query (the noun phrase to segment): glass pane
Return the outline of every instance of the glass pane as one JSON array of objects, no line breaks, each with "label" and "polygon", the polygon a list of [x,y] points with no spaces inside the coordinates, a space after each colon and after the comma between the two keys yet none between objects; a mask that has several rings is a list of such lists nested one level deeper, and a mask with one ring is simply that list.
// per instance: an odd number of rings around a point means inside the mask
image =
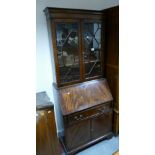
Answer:
[{"label": "glass pane", "polygon": [[78,30],[79,28],[78,23],[57,23],[56,28],[56,33],[57,41],[56,39],[57,44],[58,58],[60,70],[60,82],[63,83],[81,79],[80,78],[80,72],[79,59],[79,55]]},{"label": "glass pane", "polygon": [[85,73],[85,78],[89,78],[94,76],[101,75],[101,64],[100,60],[101,44],[101,23],[84,23],[84,55]]}]

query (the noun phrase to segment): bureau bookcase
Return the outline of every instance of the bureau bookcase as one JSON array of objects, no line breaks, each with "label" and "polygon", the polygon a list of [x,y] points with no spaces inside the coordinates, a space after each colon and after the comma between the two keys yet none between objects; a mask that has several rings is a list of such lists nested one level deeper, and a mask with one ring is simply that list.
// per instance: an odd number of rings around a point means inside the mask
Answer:
[{"label": "bureau bookcase", "polygon": [[51,51],[52,62],[53,62],[55,69],[55,73],[56,77],[53,85],[56,92],[57,101],[60,106],[61,112],[64,128],[64,134],[60,138],[61,141],[67,154],[74,154],[79,151],[89,146],[106,138],[110,138],[112,135],[113,102],[113,98],[110,91],[107,80],[104,77],[104,60],[105,62],[104,52],[105,46],[104,48],[105,19],[104,15],[102,11],[81,10],[75,9],[47,8],[44,11],[46,15],[48,28]]}]

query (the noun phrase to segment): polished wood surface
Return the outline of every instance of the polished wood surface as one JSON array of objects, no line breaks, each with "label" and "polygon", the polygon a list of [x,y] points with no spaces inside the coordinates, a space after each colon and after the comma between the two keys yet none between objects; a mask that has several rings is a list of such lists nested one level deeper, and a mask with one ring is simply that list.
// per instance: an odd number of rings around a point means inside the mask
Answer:
[{"label": "polished wood surface", "polygon": [[100,79],[98,80],[94,80],[75,85],[69,86],[64,88],[60,88],[59,93],[60,91],[60,97],[62,102],[61,106],[63,114],[64,115],[66,115],[80,111],[96,105],[110,101],[113,99],[111,94],[109,88],[107,81],[104,79]]},{"label": "polished wood surface", "polygon": [[111,138],[113,135],[113,133],[112,132],[108,132],[108,133],[103,135],[103,136],[90,141],[89,142],[79,146],[71,150],[69,150],[67,149],[65,144],[64,141],[63,137],[60,137],[60,140],[62,144],[67,155],[74,155],[80,151],[82,151],[82,150],[87,148],[95,144],[96,144],[101,141],[107,139]]},{"label": "polished wood surface", "polygon": [[54,107],[52,103],[46,100],[48,99],[43,92],[42,94],[40,93],[41,98],[38,99],[38,95],[37,98],[36,115],[36,155],[58,155],[60,154],[58,148],[58,140],[56,131],[56,127],[54,113]]},{"label": "polished wood surface", "polygon": [[119,8],[118,6],[116,7],[110,8],[103,11],[105,13],[106,17],[106,33],[105,37],[106,43],[105,41],[106,47],[105,58],[105,76],[108,82],[111,92],[113,96],[114,102],[114,108],[117,112],[117,115],[115,111],[114,113],[113,128],[114,133],[117,135],[119,130],[119,123],[118,119],[119,111]]},{"label": "polished wood surface", "polygon": [[65,149],[68,155],[69,154],[74,154],[82,149],[87,147],[103,139],[108,138],[112,136],[112,129],[113,107],[113,99],[108,86],[106,79],[99,79],[97,80],[93,80],[88,82],[84,82],[80,84],[76,84],[71,86],[67,86],[56,89],[58,93],[57,93],[59,101],[61,108],[64,125],[64,137],[61,137],[61,140]]},{"label": "polished wood surface", "polygon": [[65,143],[68,150],[71,150],[76,148],[87,143],[91,140],[90,137],[91,139],[90,126],[90,122],[91,124],[90,120],[84,120],[86,121],[81,121],[77,123],[72,125],[72,126],[67,127],[65,131]]},{"label": "polished wood surface", "polygon": [[106,69],[106,76],[111,92],[113,96],[114,102],[114,108],[118,110],[119,110],[119,69],[117,68],[109,67],[107,64]]},{"label": "polished wood surface", "polygon": [[112,102],[109,102],[93,107],[80,111],[77,114],[77,112],[70,115],[65,116],[64,118],[65,118],[64,122],[66,126],[68,125],[75,124],[80,121],[93,118],[101,115],[105,113],[106,112],[111,112],[112,108]]},{"label": "polished wood surface", "polygon": [[119,155],[119,151],[118,151],[114,153],[112,154],[114,155]]},{"label": "polished wood surface", "polygon": [[[106,63],[106,57],[105,46],[106,42],[105,23],[105,18],[106,12],[100,11],[83,10],[75,9],[45,8],[45,12],[46,16],[48,25],[49,35],[52,40],[50,40],[50,44],[53,48],[54,60],[55,62],[56,80],[54,85],[56,89],[55,89],[57,101],[60,105],[64,128],[64,135],[61,135],[60,138],[63,145],[67,154],[74,154],[82,149],[83,149],[106,138],[110,138],[112,135],[113,102],[113,98],[109,87],[106,79],[103,79],[106,70],[106,66],[113,66],[110,59],[108,55],[108,60]],[[62,23],[65,25],[69,23],[74,23],[77,25],[76,34],[79,45],[75,44],[78,46],[76,56],[78,55],[79,65],[77,63],[75,56],[74,57],[74,63],[69,66],[65,63],[61,63],[60,58],[62,58],[64,52],[63,48],[64,44],[58,44],[64,42],[64,43],[68,42],[68,38],[64,37],[63,39],[60,27],[58,32],[57,27],[58,23]],[[69,50],[69,45],[66,45],[65,50],[67,51],[66,57],[74,53]],[[96,40],[95,36],[100,29],[101,43],[98,35]],[[80,73],[77,74],[77,66],[80,67]],[[69,36],[70,29],[65,28],[67,29],[66,33]],[[74,73],[69,75],[69,74],[74,69]],[[97,69],[93,72],[92,72],[95,66]],[[70,40],[75,39],[75,37],[71,37]],[[57,37],[57,31],[59,36],[61,37]],[[96,22],[96,25],[93,24]],[[88,42],[87,44],[84,42]],[[51,45],[53,42],[53,46]]]},{"label": "polished wood surface", "polygon": [[62,142],[63,143],[66,150],[67,153],[68,151],[68,154],[73,154],[81,150],[81,148],[85,148],[85,147],[93,144],[99,141],[104,137],[104,139],[107,138],[111,138],[112,136],[112,119],[113,113],[112,106],[112,102],[107,102],[109,103],[105,103],[102,105],[93,107],[89,109],[79,112],[75,113],[71,115],[64,116],[64,131],[65,133]]},{"label": "polished wood surface", "polygon": [[[108,112],[106,112],[97,117],[92,120],[92,139],[96,139],[96,138],[100,137],[105,134],[112,130],[112,110]],[[105,125],[100,125],[103,124]]]},{"label": "polished wood surface", "polygon": [[[98,22],[102,24],[104,28],[104,22],[103,22],[105,18],[103,13],[102,11],[88,10],[71,9],[53,8],[47,7],[44,11],[46,15],[47,22],[49,35],[50,45],[53,43],[53,45],[49,47],[54,49],[50,51],[54,52],[51,54],[54,55],[55,68],[56,76],[56,81],[55,81],[58,87],[66,86],[67,85],[71,85],[77,83],[94,79],[103,78],[104,70],[104,53],[104,47],[102,44],[102,43],[104,40],[104,29],[101,29],[101,40],[100,58],[98,58],[100,63],[101,63],[101,73],[88,77],[90,78],[85,78],[85,74],[86,68],[85,70],[84,53],[85,48],[84,45],[84,30],[83,25],[85,22],[88,23]],[[56,31],[56,27],[57,23],[74,23],[78,24],[78,42],[79,48],[78,46],[79,58],[80,74],[77,74],[81,77],[80,78],[75,80],[71,80],[67,82],[62,82],[62,78],[61,73],[62,67],[61,69],[59,64],[58,57],[58,53]],[[89,60],[86,64],[88,65],[87,67],[88,69],[91,64]],[[73,68],[69,69],[72,70],[72,69]]]},{"label": "polished wood surface", "polygon": [[115,135],[118,135],[119,133],[119,111],[115,109],[114,108],[113,115],[113,131]]},{"label": "polished wood surface", "polygon": [[44,11],[47,17],[51,19],[56,19],[54,18],[61,19],[82,19],[87,17],[87,19],[92,19],[92,20],[96,19],[94,20],[102,19],[102,12],[100,11],[90,10],[74,9],[66,9],[62,8],[47,7]]}]

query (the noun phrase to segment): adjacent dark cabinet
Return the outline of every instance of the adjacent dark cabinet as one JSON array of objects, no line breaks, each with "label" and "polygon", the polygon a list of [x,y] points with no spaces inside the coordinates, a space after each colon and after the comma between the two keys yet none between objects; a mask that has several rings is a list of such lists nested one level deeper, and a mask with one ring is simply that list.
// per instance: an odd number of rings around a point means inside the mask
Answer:
[{"label": "adjacent dark cabinet", "polygon": [[56,126],[54,112],[54,107],[52,103],[50,102],[48,97],[45,92],[40,92],[42,93],[37,93],[36,100],[37,98],[36,115],[36,155],[60,155],[59,148],[59,144],[57,136]]},{"label": "adjacent dark cabinet", "polygon": [[106,15],[106,30],[105,41],[106,39],[105,45],[106,43],[105,55],[106,59],[105,60],[105,76],[107,80],[113,96],[114,100],[114,107],[113,128],[115,135],[118,135],[119,131],[119,7],[117,7],[119,6],[115,7],[104,10],[104,14]]}]

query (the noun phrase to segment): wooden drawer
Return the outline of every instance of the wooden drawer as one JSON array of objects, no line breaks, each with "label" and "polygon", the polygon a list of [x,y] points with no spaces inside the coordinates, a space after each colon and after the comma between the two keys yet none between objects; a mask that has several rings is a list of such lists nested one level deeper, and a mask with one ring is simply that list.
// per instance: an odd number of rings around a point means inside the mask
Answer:
[{"label": "wooden drawer", "polygon": [[104,113],[108,112],[112,110],[112,102],[108,102],[110,103],[105,103],[101,105],[94,107],[91,108],[83,111],[78,112],[74,114],[66,116],[66,120],[65,118],[66,122],[64,122],[68,124],[66,125],[72,125],[70,124],[76,123],[83,120],[90,119],[94,117],[96,117]]}]

